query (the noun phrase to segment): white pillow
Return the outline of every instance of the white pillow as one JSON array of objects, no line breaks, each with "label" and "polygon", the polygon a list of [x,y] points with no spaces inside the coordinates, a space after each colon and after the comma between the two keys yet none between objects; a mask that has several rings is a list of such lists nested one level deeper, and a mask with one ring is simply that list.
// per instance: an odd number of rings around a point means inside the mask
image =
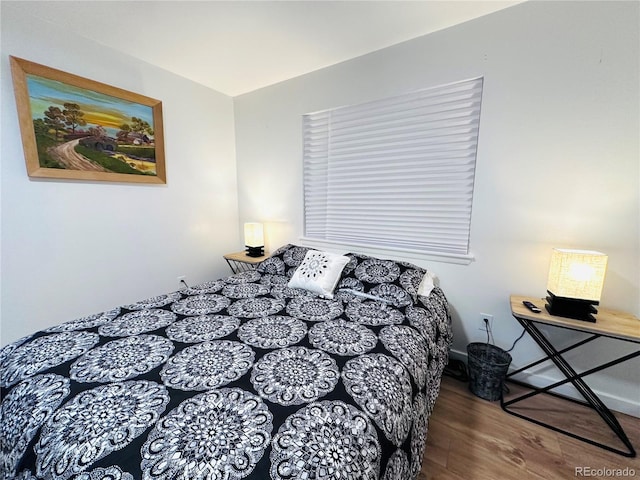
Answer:
[{"label": "white pillow", "polygon": [[435,286],[434,281],[436,278],[432,273],[427,271],[423,277],[419,286],[418,291],[418,296],[429,296],[429,295]]},{"label": "white pillow", "polygon": [[334,290],[340,277],[342,270],[351,259],[345,256],[322,251],[310,250],[306,254],[302,262],[296,269],[292,277],[288,283],[288,287],[304,289],[316,293],[325,298],[332,299]]}]

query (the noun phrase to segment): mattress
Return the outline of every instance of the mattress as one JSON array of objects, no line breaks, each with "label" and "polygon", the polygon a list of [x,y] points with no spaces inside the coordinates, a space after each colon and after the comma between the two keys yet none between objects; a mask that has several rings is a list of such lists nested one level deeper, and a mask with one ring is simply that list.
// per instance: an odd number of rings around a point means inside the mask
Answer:
[{"label": "mattress", "polygon": [[437,285],[426,296],[417,292],[427,271],[415,265],[351,253],[331,296],[322,296],[303,288],[292,288],[289,283],[310,249],[286,244],[257,268],[70,321],[30,335],[0,349],[0,478],[73,480],[192,479],[415,479],[420,471],[429,423],[452,338],[447,298]]}]

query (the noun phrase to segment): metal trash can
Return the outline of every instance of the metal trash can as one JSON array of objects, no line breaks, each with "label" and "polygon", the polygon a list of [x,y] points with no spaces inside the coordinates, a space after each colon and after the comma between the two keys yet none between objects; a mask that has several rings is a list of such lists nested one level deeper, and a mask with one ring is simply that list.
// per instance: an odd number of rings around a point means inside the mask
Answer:
[{"label": "metal trash can", "polygon": [[467,347],[468,359],[469,381],[469,387],[472,393],[481,398],[491,401],[499,400],[502,397],[504,382],[510,364],[512,359],[511,355],[504,350],[494,345],[486,343],[470,343]]}]

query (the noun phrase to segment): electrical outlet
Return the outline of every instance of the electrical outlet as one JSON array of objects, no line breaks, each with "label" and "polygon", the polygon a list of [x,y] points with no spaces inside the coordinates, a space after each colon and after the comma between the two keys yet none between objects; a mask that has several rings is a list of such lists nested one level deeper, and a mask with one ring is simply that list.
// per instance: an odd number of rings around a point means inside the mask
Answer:
[{"label": "electrical outlet", "polygon": [[[492,331],[493,321],[493,315],[484,313],[480,313],[479,316],[479,327],[478,329],[484,332],[486,332],[487,328],[487,323],[488,323],[488,327],[489,331]],[[489,322],[484,322],[486,320]]]}]

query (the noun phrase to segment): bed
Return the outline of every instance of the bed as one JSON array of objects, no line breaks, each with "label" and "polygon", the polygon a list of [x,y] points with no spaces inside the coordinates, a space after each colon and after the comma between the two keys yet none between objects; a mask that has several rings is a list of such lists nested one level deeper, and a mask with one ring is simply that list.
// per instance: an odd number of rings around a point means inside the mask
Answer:
[{"label": "bed", "polygon": [[[428,272],[412,264],[349,253],[335,266],[335,257],[317,257],[311,267],[307,259],[320,251],[292,244],[283,246],[255,269],[67,322],[18,340],[0,350],[0,479],[111,480],[160,479],[415,479],[420,471],[429,421],[452,340],[447,300],[438,285],[423,289]],[[334,279],[316,292],[317,277],[331,269]]]}]

